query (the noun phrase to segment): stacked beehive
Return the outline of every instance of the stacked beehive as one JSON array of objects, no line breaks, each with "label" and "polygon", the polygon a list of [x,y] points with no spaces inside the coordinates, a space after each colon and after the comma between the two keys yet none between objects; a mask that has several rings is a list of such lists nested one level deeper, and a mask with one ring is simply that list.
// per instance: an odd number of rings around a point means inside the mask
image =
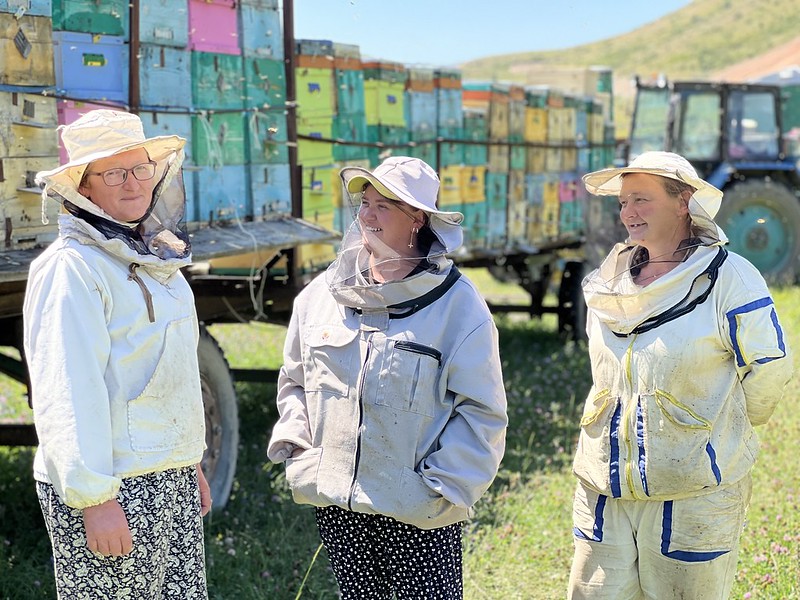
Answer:
[{"label": "stacked beehive", "polygon": [[[0,0],[3,29],[0,84],[15,88],[1,96],[4,119],[0,125],[4,178],[1,199],[18,198],[35,171],[56,164],[55,125],[69,123],[90,108],[102,106],[137,107],[148,135],[174,133],[188,138],[185,176],[188,220],[199,223],[266,217],[291,211],[282,33],[276,0],[156,0],[140,3],[138,36],[130,38],[129,5],[121,0],[55,0],[39,2],[30,0],[27,14],[9,10],[21,3]],[[437,167],[441,178],[440,207],[463,211],[468,249],[531,248],[583,229],[582,173],[610,164],[611,110],[610,70],[583,70],[560,78],[552,72],[554,85],[536,88],[494,83],[463,83],[459,70],[410,67],[384,60],[361,61],[359,47],[325,40],[299,40],[296,45],[298,161],[302,170],[302,217],[327,229],[345,231],[354,214],[343,198],[338,169],[348,165],[374,167],[388,154],[417,156]],[[333,257],[331,245],[304,247],[299,255],[303,269],[314,271]],[[38,198],[33,208],[15,212],[17,221],[5,226],[2,236],[38,224]],[[22,96],[42,90],[57,91],[58,103],[46,95]],[[130,64],[131,39],[138,52]],[[131,80],[131,63],[139,75]]]},{"label": "stacked beehive", "polygon": [[435,141],[437,134],[437,121],[436,98],[434,83],[434,70],[430,68],[410,67],[408,71],[405,93],[405,120],[409,133],[409,138],[412,145],[406,153],[411,156],[417,157],[431,165],[436,165],[437,151]]},{"label": "stacked beehive", "polygon": [[[336,108],[337,88],[334,66],[333,42],[326,40],[297,40],[296,45],[296,61],[295,74],[297,94],[297,128],[298,134],[321,140],[333,140]],[[337,213],[334,198],[334,190],[336,186],[336,174],[333,144],[325,141],[301,140],[298,146],[298,160],[302,167],[302,217],[329,230],[334,230]],[[335,256],[329,244],[302,246],[297,255],[302,270],[314,271],[318,265],[326,264]]]},{"label": "stacked beehive", "polygon": [[57,118],[56,100],[51,96],[55,82],[53,55],[51,3],[43,0],[28,2],[26,11],[19,9],[19,3],[0,0],[0,215],[2,222],[0,229],[0,243],[6,249],[25,248],[47,243],[55,238],[58,208],[52,203],[46,205],[47,226],[42,223],[42,206],[40,194],[34,183],[35,172],[58,165]]}]

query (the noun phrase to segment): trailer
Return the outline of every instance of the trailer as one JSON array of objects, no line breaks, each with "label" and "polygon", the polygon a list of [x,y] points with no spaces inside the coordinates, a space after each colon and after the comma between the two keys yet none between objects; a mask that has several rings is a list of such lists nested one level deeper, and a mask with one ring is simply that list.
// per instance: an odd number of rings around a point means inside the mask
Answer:
[{"label": "trailer", "polygon": [[[581,338],[586,315],[579,284],[592,257],[586,235],[595,217],[579,179],[582,173],[611,164],[614,146],[609,69],[584,69],[571,89],[463,81],[458,70],[411,67],[381,60],[362,60],[356,46],[323,40],[294,40],[292,0],[185,0],[150,2],[119,0],[0,0],[0,208],[4,220],[0,235],[0,348],[0,373],[29,387],[22,347],[22,305],[29,265],[56,235],[57,206],[47,206],[50,225],[42,224],[40,191],[32,182],[36,172],[56,165],[65,158],[55,129],[94,107],[111,107],[140,114],[148,136],[175,133],[188,139],[184,175],[187,191],[187,225],[192,239],[193,263],[184,272],[193,290],[202,330],[198,350],[206,415],[207,450],[202,462],[218,509],[226,503],[235,473],[239,429],[234,381],[275,379],[275,373],[231,369],[207,325],[256,320],[287,323],[295,295],[334,259],[338,241],[353,217],[336,175],[342,166],[374,167],[388,154],[419,156],[437,169],[441,182],[439,206],[465,213],[465,245],[452,257],[459,266],[485,268],[500,279],[520,285],[531,297],[525,305],[493,305],[493,311],[523,311],[533,318],[555,312],[563,334]],[[33,424],[0,424],[0,445],[35,445]]]}]

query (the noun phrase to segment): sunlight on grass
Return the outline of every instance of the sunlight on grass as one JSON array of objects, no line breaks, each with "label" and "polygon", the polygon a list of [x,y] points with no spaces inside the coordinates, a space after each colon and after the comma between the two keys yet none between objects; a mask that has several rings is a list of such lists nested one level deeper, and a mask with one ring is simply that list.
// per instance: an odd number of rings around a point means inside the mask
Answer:
[{"label": "sunlight on grass", "polygon": [[[510,416],[507,449],[497,480],[476,507],[475,519],[465,527],[464,546],[465,599],[470,600],[548,600],[564,598],[572,553],[571,506],[575,481],[570,469],[582,406],[591,375],[585,345],[560,339],[553,314],[537,320],[516,314],[496,316]],[[293,503],[282,468],[268,463],[264,452],[275,417],[275,383],[237,383],[241,425],[239,461],[229,506],[206,520],[206,547],[211,600],[286,600],[303,599],[334,600],[339,597],[325,550],[315,557],[319,544],[313,509]],[[800,395],[800,384],[795,377],[770,423],[758,430],[763,447],[754,474],[754,492],[747,526],[742,541],[738,572],[732,599],[799,599],[800,554],[800,454],[796,450],[800,432],[800,415],[794,408],[794,399]],[[32,448],[0,448],[0,598],[33,600],[54,598],[48,545],[31,479]],[[232,368],[277,368],[280,364],[285,327],[260,324],[211,326],[210,330],[226,353]],[[800,349],[800,287],[775,291],[776,304],[790,345]],[[525,292],[494,280],[485,272],[467,273],[485,293],[526,301]]]}]

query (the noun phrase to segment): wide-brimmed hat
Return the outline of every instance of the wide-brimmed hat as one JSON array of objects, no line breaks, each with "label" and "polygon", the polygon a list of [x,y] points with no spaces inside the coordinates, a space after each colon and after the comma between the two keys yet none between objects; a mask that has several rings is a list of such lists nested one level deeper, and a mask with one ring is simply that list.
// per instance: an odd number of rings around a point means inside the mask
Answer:
[{"label": "wide-brimmed hat", "polygon": [[[687,159],[675,153],[660,151],[649,151],[638,156],[626,167],[605,169],[586,174],[583,179],[586,188],[590,193],[600,196],[608,195],[618,196],[621,190],[623,175],[630,173],[641,173],[655,175],[681,181],[696,189],[692,197],[700,208],[704,211],[706,215],[696,215],[708,219],[713,219],[719,209],[723,195],[722,191],[700,178],[694,168]],[[690,202],[690,214],[695,215],[692,211],[693,207]]]},{"label": "wide-brimmed hat", "polygon": [[372,171],[359,167],[345,167],[340,171],[340,175],[348,192],[352,194],[362,191],[366,183],[373,185],[381,195],[387,198],[401,201],[415,208],[420,209],[452,225],[459,225],[463,220],[463,214],[455,211],[443,211],[438,209],[436,204],[440,181],[434,169],[418,158],[403,156],[389,157]]},{"label": "wide-brimmed hat", "polygon": [[140,118],[134,114],[107,109],[96,109],[88,112],[69,125],[60,126],[61,138],[69,158],[68,162],[54,169],[37,173],[36,178],[37,183],[50,182],[70,186],[77,189],[87,166],[94,161],[137,148],[144,148],[152,160],[157,161],[183,148],[185,140],[179,136],[171,135],[146,138]]}]

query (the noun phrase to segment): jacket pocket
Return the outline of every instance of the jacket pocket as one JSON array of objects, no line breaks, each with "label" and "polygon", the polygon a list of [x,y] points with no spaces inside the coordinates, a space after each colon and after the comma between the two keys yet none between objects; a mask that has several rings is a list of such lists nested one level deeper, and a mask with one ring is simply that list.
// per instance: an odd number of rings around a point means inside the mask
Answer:
[{"label": "jacket pocket", "polygon": [[429,417],[433,417],[436,398],[436,389],[443,354],[435,348],[407,340],[386,340],[386,350],[380,365],[380,384],[376,393],[376,404]]},{"label": "jacket pocket", "polygon": [[[470,509],[456,506],[425,484],[421,475],[407,467],[403,467],[397,486],[396,492],[386,496],[387,504],[385,514],[403,522],[410,523],[423,529],[431,529],[467,519],[470,515]],[[376,506],[380,513],[385,511]]]},{"label": "jacket pocket", "polygon": [[299,504],[320,504],[320,497],[317,484],[319,467],[322,455],[322,448],[311,448],[303,452],[296,458],[289,458],[286,462],[286,478],[292,492],[294,501]]},{"label": "jacket pocket", "polygon": [[136,451],[149,452],[168,450],[191,444],[201,444],[205,434],[205,420],[196,348],[188,341],[196,339],[195,322],[191,317],[168,323],[162,351],[153,373],[140,395],[128,401],[127,407],[128,429],[132,449]]},{"label": "jacket pocket", "polygon": [[643,434],[639,444],[644,453],[644,463],[650,496],[663,496],[717,486],[721,481],[721,473],[717,463],[716,450],[711,443],[711,422],[687,405],[665,392],[657,390],[653,394],[641,396],[644,413],[642,426]]},{"label": "jacket pocket", "polygon": [[318,326],[310,328],[305,337],[307,352],[305,360],[305,390],[310,391],[318,391],[329,392],[341,397],[346,397],[350,391],[351,379],[355,380],[360,370],[360,366],[357,361],[358,353],[346,347],[354,343],[358,335],[358,331],[336,326]]}]

